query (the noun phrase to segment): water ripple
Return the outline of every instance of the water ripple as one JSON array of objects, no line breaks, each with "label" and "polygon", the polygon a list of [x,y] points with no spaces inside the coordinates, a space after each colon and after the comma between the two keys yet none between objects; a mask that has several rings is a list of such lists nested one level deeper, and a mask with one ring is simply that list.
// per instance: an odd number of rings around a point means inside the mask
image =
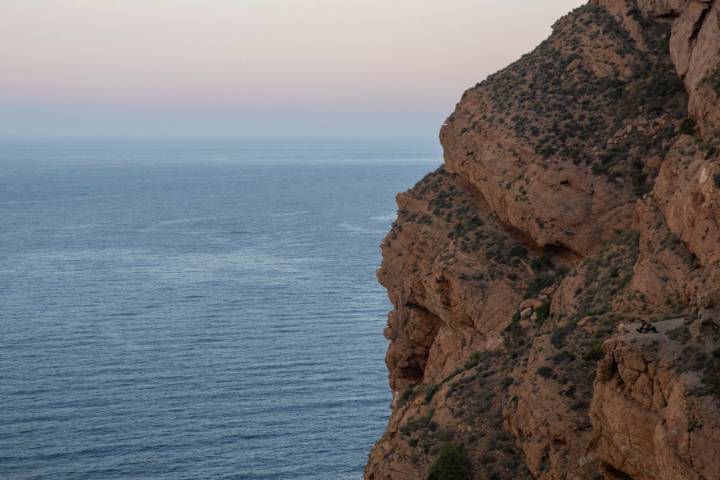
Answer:
[{"label": "water ripple", "polygon": [[388,303],[373,274],[379,262],[378,246],[393,217],[395,192],[405,189],[431,167],[426,163],[247,163],[233,150],[211,154],[236,161],[203,161],[202,154],[173,150],[181,164],[155,161],[170,156],[165,150],[48,149],[13,151],[11,157],[25,159],[0,177],[0,204],[4,223],[0,231],[0,393],[0,477],[16,479],[266,479],[331,480],[360,478],[368,450],[381,433],[388,413],[389,397],[383,360],[386,343],[382,335]]}]

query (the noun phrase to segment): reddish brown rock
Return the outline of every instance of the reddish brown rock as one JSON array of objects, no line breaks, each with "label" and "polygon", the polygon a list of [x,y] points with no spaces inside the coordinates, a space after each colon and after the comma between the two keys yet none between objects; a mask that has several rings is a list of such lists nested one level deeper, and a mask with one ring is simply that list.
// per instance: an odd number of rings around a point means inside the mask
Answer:
[{"label": "reddish brown rock", "polygon": [[[716,395],[697,394],[702,385],[695,372],[687,372],[678,360],[688,360],[681,344],[668,338],[665,334],[684,325],[681,320],[656,323],[661,335],[642,335],[633,331],[607,342],[605,346],[605,357],[598,367],[598,377],[595,387],[592,409],[595,440],[595,453],[609,472],[638,480],[712,479],[720,477],[720,412]],[[692,355],[705,354],[698,345]]]},{"label": "reddish brown rock", "polygon": [[[720,128],[720,41],[718,0],[594,0],[555,23],[552,36],[531,53],[466,92],[441,130],[445,164],[398,198],[398,218],[382,246],[383,262],[377,274],[393,304],[385,334],[391,342],[386,358],[394,401],[387,430],[370,454],[365,479],[425,479],[444,444],[463,445],[476,479],[667,479],[720,479],[718,456],[720,372]],[[660,334],[637,334],[638,320],[656,321]]]},{"label": "reddish brown rock", "polygon": [[720,240],[720,163],[717,158],[706,158],[707,152],[689,136],[684,136],[676,144],[661,168],[653,194],[664,214],[670,229],[682,239],[703,265],[712,265],[720,261],[720,250],[717,245]]}]

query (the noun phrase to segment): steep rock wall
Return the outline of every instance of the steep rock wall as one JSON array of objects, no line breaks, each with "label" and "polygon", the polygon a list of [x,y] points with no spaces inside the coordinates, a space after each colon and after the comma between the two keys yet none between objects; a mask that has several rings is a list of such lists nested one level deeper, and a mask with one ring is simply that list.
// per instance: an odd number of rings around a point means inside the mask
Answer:
[{"label": "steep rock wall", "polygon": [[[394,400],[388,429],[370,454],[366,479],[426,479],[444,444],[462,445],[477,479],[719,479],[713,463],[718,426],[711,409],[719,407],[715,376],[705,368],[716,363],[720,277],[720,158],[718,148],[720,77],[720,38],[717,0],[595,0],[556,22],[551,37],[515,63],[467,91],[440,131],[445,157],[444,166],[398,197],[398,218],[382,246],[383,262],[377,274],[394,304],[385,333],[391,343],[386,357]],[[685,319],[671,331],[663,327],[656,344],[628,334],[640,320],[664,321],[668,317]],[[677,361],[686,361],[690,368],[677,368]],[[696,422],[709,414],[701,429]]]}]

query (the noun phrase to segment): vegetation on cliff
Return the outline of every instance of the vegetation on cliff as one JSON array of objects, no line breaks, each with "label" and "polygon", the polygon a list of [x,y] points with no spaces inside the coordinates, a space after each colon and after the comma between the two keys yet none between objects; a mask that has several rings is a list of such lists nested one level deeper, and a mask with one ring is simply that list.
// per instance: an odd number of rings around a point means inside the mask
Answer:
[{"label": "vegetation on cliff", "polygon": [[[366,479],[470,478],[477,479],[612,479],[655,480],[720,478],[720,408],[720,349],[720,183],[718,77],[720,69],[720,24],[720,1],[595,0],[558,21],[550,38],[512,65],[467,91],[441,131],[446,163],[398,198],[399,216],[383,246],[383,263],[377,274],[394,304],[385,334],[391,342],[386,358],[395,399],[387,432],[371,452]],[[659,334],[641,335],[634,330],[641,319],[657,322]]]}]

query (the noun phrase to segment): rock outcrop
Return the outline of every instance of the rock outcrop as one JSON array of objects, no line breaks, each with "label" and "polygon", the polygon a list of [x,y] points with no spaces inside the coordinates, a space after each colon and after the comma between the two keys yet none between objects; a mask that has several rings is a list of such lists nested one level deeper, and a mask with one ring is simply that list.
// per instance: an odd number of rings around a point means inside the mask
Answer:
[{"label": "rock outcrop", "polygon": [[635,328],[604,343],[605,355],[599,365],[591,412],[595,438],[594,453],[603,463],[609,478],[631,478],[639,480],[709,479],[720,478],[720,411],[717,407],[717,399],[704,393],[716,393],[713,379],[704,379],[706,369],[716,368],[704,345],[693,340],[688,328],[680,319],[656,323],[661,335],[644,335],[636,333]]},{"label": "rock outcrop", "polygon": [[[377,274],[394,304],[385,333],[391,343],[386,357],[393,394],[392,415],[385,433],[371,452],[365,476],[368,480],[426,479],[445,445],[454,444],[453,456],[464,451],[476,479],[720,479],[720,409],[720,136],[720,2],[716,0],[594,0],[557,21],[548,40],[515,63],[467,91],[441,130],[445,164],[398,198],[398,218],[382,246],[383,262]],[[634,332],[639,320],[655,321],[660,333],[644,335]]]}]

